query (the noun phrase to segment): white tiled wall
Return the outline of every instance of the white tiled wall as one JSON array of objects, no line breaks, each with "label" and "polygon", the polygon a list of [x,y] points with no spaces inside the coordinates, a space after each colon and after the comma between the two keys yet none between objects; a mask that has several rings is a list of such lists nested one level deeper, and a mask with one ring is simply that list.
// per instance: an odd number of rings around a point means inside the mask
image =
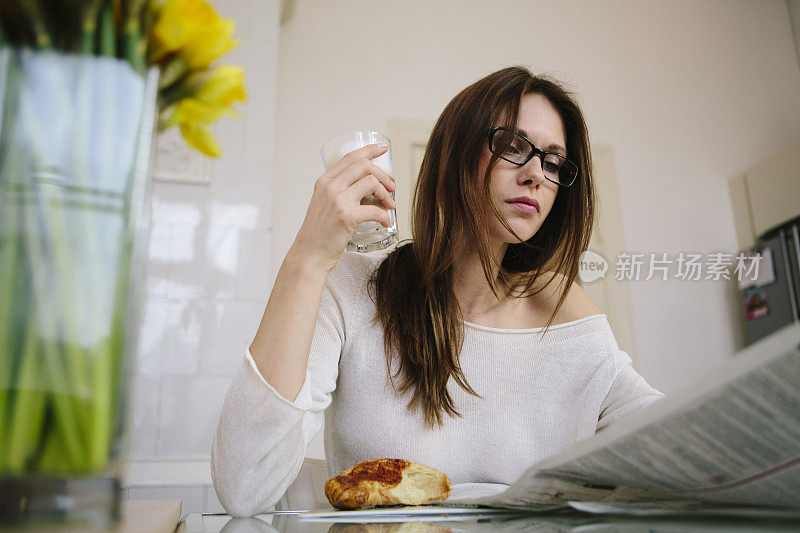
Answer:
[{"label": "white tiled wall", "polygon": [[[146,289],[141,318],[137,369],[133,384],[133,399],[129,455],[132,464],[182,463],[186,468],[176,470],[167,481],[138,474],[128,485],[127,496],[133,498],[181,497],[185,512],[220,509],[206,471],[212,438],[227,387],[258,325],[269,291],[270,210],[274,149],[276,76],[280,2],[276,0],[218,0],[213,3],[222,16],[235,19],[240,46],[220,61],[244,67],[249,101],[239,107],[242,119],[224,118],[213,128],[224,153],[223,158],[205,163],[210,181],[204,185],[155,180],[152,187],[151,218],[146,275]],[[185,475],[193,463],[201,473]]]},{"label": "white tiled wall", "polygon": [[208,462],[174,461],[168,462],[133,463],[129,470],[122,498],[129,499],[179,499],[182,503],[182,516],[192,513],[213,513],[224,512],[211,483],[210,470]]}]

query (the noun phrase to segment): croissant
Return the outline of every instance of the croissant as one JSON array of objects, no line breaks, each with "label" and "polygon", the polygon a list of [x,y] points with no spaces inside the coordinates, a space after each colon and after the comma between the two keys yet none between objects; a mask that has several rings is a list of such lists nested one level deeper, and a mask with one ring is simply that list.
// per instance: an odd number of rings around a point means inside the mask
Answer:
[{"label": "croissant", "polygon": [[359,463],[328,480],[325,485],[325,495],[333,507],[340,509],[357,509],[374,506],[407,505],[418,505],[447,498],[451,488],[449,478],[443,473],[426,465],[401,459],[382,458]]}]

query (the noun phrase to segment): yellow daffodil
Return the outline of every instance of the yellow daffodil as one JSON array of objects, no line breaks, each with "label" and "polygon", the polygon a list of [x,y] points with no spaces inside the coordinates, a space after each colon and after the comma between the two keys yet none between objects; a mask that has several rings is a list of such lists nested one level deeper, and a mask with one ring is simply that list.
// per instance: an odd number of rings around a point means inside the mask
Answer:
[{"label": "yellow daffodil", "polygon": [[196,124],[186,123],[180,125],[180,131],[185,140],[193,147],[205,155],[212,157],[220,157],[222,152],[212,133],[207,127]]},{"label": "yellow daffodil", "polygon": [[179,124],[183,136],[191,145],[207,155],[214,157],[221,155],[221,151],[210,131],[204,126],[216,122],[223,114],[239,116],[231,107],[234,102],[246,100],[246,93],[244,86],[244,72],[241,67],[226,65],[217,68],[209,74],[205,74],[195,77],[184,91],[192,95],[182,99],[162,113],[160,120],[160,129],[165,129]]},{"label": "yellow daffodil", "polygon": [[215,60],[227,53],[238,45],[238,41],[232,39],[233,33],[235,29],[235,23],[231,20],[221,20],[218,24],[212,27],[206,28],[206,31],[195,36],[184,49],[181,55],[184,57],[190,70],[206,67]]},{"label": "yellow daffodil", "polygon": [[196,70],[206,68],[209,64],[234,48],[239,43],[232,38],[235,27],[234,20],[224,19],[218,15],[211,4],[204,0],[169,0],[162,5],[150,36],[150,62],[160,62],[170,54],[177,54],[184,63],[187,70]]},{"label": "yellow daffodil", "polygon": [[199,87],[195,96],[199,100],[212,104],[225,107],[229,107],[236,101],[244,101],[246,98],[246,92],[244,86],[244,70],[239,66],[225,65],[217,68],[209,75]]},{"label": "yellow daffodil", "polygon": [[164,0],[152,5],[157,11],[157,17],[149,36],[149,62],[160,65],[161,73],[159,84],[161,113],[159,119],[159,129],[163,130],[177,125],[188,143],[206,155],[217,157],[221,155],[221,151],[208,126],[214,123],[223,115],[239,116],[231,107],[235,102],[246,100],[243,68],[236,66],[220,66],[211,71],[209,65],[239,44],[233,40],[234,21],[219,16],[212,5],[206,0]]},{"label": "yellow daffodil", "polygon": [[185,98],[177,103],[172,109],[168,109],[164,111],[162,119],[162,130],[176,125],[190,123],[207,124],[211,124],[215,122],[224,114],[233,112],[228,108],[211,104],[192,98]]}]

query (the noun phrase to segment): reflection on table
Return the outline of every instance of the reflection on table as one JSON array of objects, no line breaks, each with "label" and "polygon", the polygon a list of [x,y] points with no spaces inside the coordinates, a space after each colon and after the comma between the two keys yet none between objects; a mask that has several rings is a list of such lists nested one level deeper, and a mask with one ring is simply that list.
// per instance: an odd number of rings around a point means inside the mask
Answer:
[{"label": "reflection on table", "polygon": [[686,516],[664,517],[649,517],[601,516],[569,511],[541,514],[524,514],[512,513],[479,519],[464,517],[457,519],[442,520],[428,519],[405,522],[383,523],[312,522],[299,519],[296,514],[266,514],[248,518],[232,518],[226,515],[209,515],[189,514],[178,530],[179,533],[410,533],[460,533],[497,532],[518,533],[538,531],[646,531],[650,532],[741,531],[800,531],[800,518],[729,518]]}]

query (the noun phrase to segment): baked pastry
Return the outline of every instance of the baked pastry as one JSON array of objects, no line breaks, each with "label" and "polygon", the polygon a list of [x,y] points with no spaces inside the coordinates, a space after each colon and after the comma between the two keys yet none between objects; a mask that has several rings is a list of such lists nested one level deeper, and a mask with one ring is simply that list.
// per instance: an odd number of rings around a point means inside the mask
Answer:
[{"label": "baked pastry", "polygon": [[324,492],[331,505],[339,509],[356,509],[373,506],[408,505],[418,505],[447,498],[451,488],[448,477],[443,473],[429,466],[401,459],[382,458],[359,463],[328,480],[325,485]]}]

